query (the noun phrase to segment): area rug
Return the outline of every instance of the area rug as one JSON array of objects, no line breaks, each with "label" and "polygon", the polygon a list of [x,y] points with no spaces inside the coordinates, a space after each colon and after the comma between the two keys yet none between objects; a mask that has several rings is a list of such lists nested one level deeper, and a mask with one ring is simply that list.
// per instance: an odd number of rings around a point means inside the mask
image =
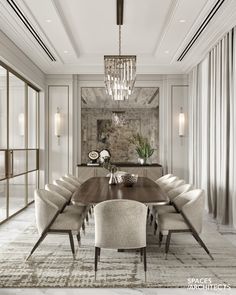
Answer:
[{"label": "area rug", "polygon": [[26,229],[17,239],[0,249],[0,287],[79,287],[83,288],[88,287],[93,287],[146,288],[150,287],[155,288],[174,288],[189,287],[189,280],[193,279],[205,279],[212,284],[224,284],[231,287],[236,287],[236,248],[228,242],[218,233],[206,233],[201,236],[209,248],[215,260],[213,262],[204,251],[189,234],[179,234],[173,235],[171,242],[168,260],[164,260],[164,245],[159,249],[157,236],[153,236],[153,228],[148,225],[147,270],[147,280],[145,283],[143,265],[140,261],[140,255],[137,251],[119,252],[112,250],[102,250],[101,255],[101,260],[98,265],[97,280],[94,279],[94,222],[92,217],[86,227],[85,235],[82,233],[81,245],[79,248],[75,238],[76,252],[76,258],[74,261],[71,253],[68,236],[62,235],[50,235],[46,238],[33,255],[28,262],[24,261],[38,237],[36,229],[33,224]]}]

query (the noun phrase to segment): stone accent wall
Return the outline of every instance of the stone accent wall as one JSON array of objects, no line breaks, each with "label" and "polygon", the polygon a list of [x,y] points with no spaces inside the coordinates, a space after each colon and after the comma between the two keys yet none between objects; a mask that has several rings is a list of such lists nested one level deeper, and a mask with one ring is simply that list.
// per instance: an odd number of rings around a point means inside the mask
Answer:
[{"label": "stone accent wall", "polygon": [[129,141],[129,140],[133,134],[138,132],[149,139],[152,147],[156,149],[149,162],[157,163],[159,159],[159,108],[153,109],[131,109],[125,110],[126,123],[122,126],[116,126],[111,122],[112,114],[112,110],[106,109],[99,109],[83,108],[81,113],[82,131],[81,137],[82,149],[82,163],[86,163],[88,160],[88,152],[92,150],[97,150],[99,151],[105,148],[110,151],[113,162],[138,162],[138,156],[133,145]]}]

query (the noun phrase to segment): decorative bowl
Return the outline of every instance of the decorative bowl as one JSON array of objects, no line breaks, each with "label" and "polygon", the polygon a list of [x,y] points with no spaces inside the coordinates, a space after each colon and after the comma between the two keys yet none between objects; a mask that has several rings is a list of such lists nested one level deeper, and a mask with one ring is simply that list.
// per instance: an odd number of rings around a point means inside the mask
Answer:
[{"label": "decorative bowl", "polygon": [[131,187],[136,183],[137,183],[138,178],[138,174],[131,174],[127,173],[121,176],[121,177],[123,181],[123,185],[127,187]]}]

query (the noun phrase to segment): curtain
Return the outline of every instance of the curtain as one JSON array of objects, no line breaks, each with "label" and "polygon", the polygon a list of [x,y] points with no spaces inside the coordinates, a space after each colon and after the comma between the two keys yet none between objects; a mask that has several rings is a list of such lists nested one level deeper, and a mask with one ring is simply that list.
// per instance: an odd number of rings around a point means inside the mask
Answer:
[{"label": "curtain", "polygon": [[230,224],[236,227],[236,132],[236,115],[235,88],[236,78],[235,73],[236,65],[235,61],[236,57],[235,44],[235,28],[228,33],[224,37],[209,53],[207,57],[198,65],[192,71],[189,76],[190,84],[189,135],[189,174],[190,182],[196,186],[205,189],[207,198],[206,206],[208,210],[220,224]]}]

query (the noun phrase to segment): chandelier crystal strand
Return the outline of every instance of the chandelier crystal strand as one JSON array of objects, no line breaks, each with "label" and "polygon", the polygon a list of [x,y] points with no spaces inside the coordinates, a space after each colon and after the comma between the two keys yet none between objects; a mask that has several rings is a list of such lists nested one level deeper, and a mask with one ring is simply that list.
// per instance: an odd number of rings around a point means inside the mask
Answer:
[{"label": "chandelier crystal strand", "polygon": [[113,100],[124,100],[128,99],[129,95],[131,95],[133,90],[136,77],[136,56],[130,55],[132,56],[121,55],[121,25],[119,25],[119,55],[104,56],[105,85],[107,93],[111,96]]}]

